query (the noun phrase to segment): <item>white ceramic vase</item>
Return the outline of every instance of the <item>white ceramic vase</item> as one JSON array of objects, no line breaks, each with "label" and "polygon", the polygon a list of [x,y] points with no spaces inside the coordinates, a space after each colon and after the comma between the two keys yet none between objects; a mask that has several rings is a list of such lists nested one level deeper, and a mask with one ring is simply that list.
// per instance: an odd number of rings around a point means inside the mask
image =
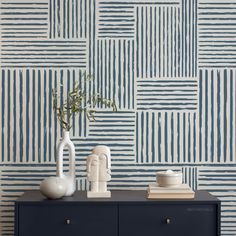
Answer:
[{"label": "white ceramic vase", "polygon": [[[65,196],[69,196],[73,195],[76,189],[75,169],[75,149],[74,145],[70,139],[69,135],[69,131],[63,131],[63,136],[61,141],[58,146],[57,153],[57,176],[65,180],[67,186],[67,190],[65,194]],[[69,151],[69,172],[65,174],[63,172],[63,152],[65,147],[67,147]]]}]

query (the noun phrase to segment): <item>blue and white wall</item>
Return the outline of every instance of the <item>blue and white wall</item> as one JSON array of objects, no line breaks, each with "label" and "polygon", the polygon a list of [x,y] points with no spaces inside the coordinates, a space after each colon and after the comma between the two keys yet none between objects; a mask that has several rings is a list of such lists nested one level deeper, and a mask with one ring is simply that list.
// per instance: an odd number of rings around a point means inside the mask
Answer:
[{"label": "blue and white wall", "polygon": [[95,122],[88,122],[83,115],[73,120],[73,128],[71,135],[76,147],[76,167],[79,188],[85,189],[87,185],[85,174],[85,158],[96,144],[105,144],[110,146],[112,151],[112,178],[110,189],[145,189],[149,182],[155,181],[155,171],[171,169],[184,171],[184,180],[195,189],[208,190],[222,200],[222,235],[236,235],[236,0],[131,0],[127,1],[107,0],[1,0],[0,19],[1,30],[0,131],[0,216],[0,235],[13,235],[13,201],[27,189],[37,189],[42,179],[55,174],[55,149],[61,135],[61,130],[52,111],[52,88],[57,87],[62,96],[78,80],[82,81],[81,70],[85,70],[94,75],[95,79],[85,86],[86,91],[93,93],[97,92],[107,98],[116,99],[119,110],[116,114],[103,107],[99,107]]}]

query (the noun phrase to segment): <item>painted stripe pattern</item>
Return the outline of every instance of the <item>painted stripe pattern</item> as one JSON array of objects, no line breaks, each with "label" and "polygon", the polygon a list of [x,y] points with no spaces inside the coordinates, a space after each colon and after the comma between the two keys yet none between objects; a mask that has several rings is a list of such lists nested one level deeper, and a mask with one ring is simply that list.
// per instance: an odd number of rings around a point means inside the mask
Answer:
[{"label": "painted stripe pattern", "polygon": [[110,1],[107,5],[105,1],[101,1],[98,7],[98,37],[101,38],[133,38],[135,30],[134,26],[135,21],[134,16],[134,6],[125,4],[126,5],[120,5],[122,4],[117,5],[113,4],[111,6]]},{"label": "painted stripe pattern", "polygon": [[235,166],[233,167],[202,168],[199,170],[198,187],[200,189],[209,191],[216,196],[222,201],[221,206],[221,235],[235,235],[236,229],[236,223],[235,225],[236,219],[236,188],[235,184],[236,178],[236,170]]},{"label": "painted stripe pattern", "polygon": [[199,129],[200,133],[199,138],[199,161],[202,162],[225,163],[235,163],[236,145],[236,127],[235,123],[236,119],[236,71],[227,69],[219,70],[206,69],[199,71]]},{"label": "painted stripe pattern", "polygon": [[33,40],[22,40],[2,39],[2,48],[1,59],[2,67],[61,67],[77,67],[82,69],[86,68],[87,58],[86,51],[87,53],[86,40],[80,40],[65,42],[58,40],[47,40],[43,41]]},{"label": "painted stripe pattern", "polygon": [[88,33],[87,26],[88,21],[89,23],[89,17],[88,10],[91,6],[90,5],[91,1],[85,0],[62,0],[64,1],[58,0],[49,0],[49,38],[60,38],[64,39],[79,38],[86,38]]},{"label": "painted stripe pattern", "polygon": [[207,1],[203,0],[199,0],[198,15],[199,42],[199,68],[235,68],[236,64],[235,60],[236,56],[236,40],[235,42],[236,34],[236,19],[235,15],[236,7],[236,1],[224,1],[216,0],[218,1],[209,0]]},{"label": "painted stripe pattern", "polygon": [[152,6],[141,6],[136,8],[136,36],[137,52],[136,50],[137,76],[140,77],[194,77],[197,75],[197,43],[196,39],[197,35],[196,27],[197,23],[196,13],[197,5],[197,0],[186,1],[182,0],[182,7],[156,5]]},{"label": "painted stripe pattern", "polygon": [[[135,92],[134,63],[134,41],[128,40],[119,40],[121,39],[115,41],[111,40],[101,40],[97,41],[96,64],[95,68],[96,70],[96,81],[94,81],[94,86],[93,91],[97,92],[102,96],[109,99],[113,99],[117,101],[117,105],[119,109],[134,109],[135,103],[134,96]],[[109,78],[113,78],[112,80]]]},{"label": "painted stripe pattern", "polygon": [[198,162],[197,151],[196,153],[197,131],[197,120],[196,113],[192,112],[146,112],[142,111],[137,113],[136,120],[136,161],[139,163],[183,163]]},{"label": "painted stripe pattern", "polygon": [[23,2],[2,0],[1,5],[0,14],[1,38],[7,40],[22,39],[20,40],[34,39],[38,39],[42,40],[47,39],[48,31],[48,1],[46,0],[37,1],[29,0]]},{"label": "painted stripe pattern", "polygon": [[[235,32],[235,0],[131,0],[127,1],[107,0],[2,0],[0,4],[0,60],[1,64],[0,75],[0,181],[0,236],[14,236],[14,200],[27,189],[38,189],[42,179],[55,174],[56,168],[56,146],[60,139],[62,131],[52,110],[52,88],[56,88],[63,99],[76,82],[89,94],[99,93],[103,98],[113,99],[117,102],[118,112],[114,113],[104,106],[96,106],[97,111],[94,123],[87,120],[84,114],[72,118],[71,138],[75,145],[76,153],[76,172],[78,189],[86,190],[89,185],[86,179],[86,157],[95,145],[104,144],[111,148],[112,156],[112,180],[109,184],[109,189],[145,189],[149,183],[154,182],[157,171],[171,169],[183,172],[183,178],[194,190],[201,189],[207,190],[222,200],[222,235],[236,235],[235,205],[236,109]],[[94,79],[89,81],[84,80],[83,71],[93,74]],[[68,167],[68,150],[65,150],[64,157],[66,171]]]},{"label": "painted stripe pattern", "polygon": [[137,81],[137,110],[155,110],[159,111],[164,110],[168,111],[169,110],[196,110],[198,103],[198,83],[197,79],[174,79],[176,78],[169,79],[165,79],[159,78],[161,79],[155,79],[151,80],[147,79],[141,79]]}]

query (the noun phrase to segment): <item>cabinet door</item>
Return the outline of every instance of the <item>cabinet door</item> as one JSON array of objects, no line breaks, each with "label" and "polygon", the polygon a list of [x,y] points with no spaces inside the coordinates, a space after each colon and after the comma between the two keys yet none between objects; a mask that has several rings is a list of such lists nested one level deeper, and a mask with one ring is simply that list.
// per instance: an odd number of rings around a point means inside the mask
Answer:
[{"label": "cabinet door", "polygon": [[18,215],[19,219],[19,236],[92,236],[96,235],[107,236],[117,236],[118,229],[117,226],[117,206],[113,205],[83,205],[79,206],[75,205],[41,205],[39,206],[25,205],[19,207],[19,211]]},{"label": "cabinet door", "polygon": [[132,236],[130,235],[141,236],[153,235],[160,236],[185,236],[189,235],[194,236],[217,236],[217,222],[216,205],[121,205],[119,211],[119,236]]}]

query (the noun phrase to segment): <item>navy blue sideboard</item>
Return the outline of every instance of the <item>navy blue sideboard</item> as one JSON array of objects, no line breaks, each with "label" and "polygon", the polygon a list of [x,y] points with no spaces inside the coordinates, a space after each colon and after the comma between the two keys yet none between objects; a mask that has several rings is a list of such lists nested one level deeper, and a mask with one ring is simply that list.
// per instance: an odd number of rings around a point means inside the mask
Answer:
[{"label": "navy blue sideboard", "polygon": [[85,236],[146,236],[150,235],[165,236],[220,236],[220,201],[216,198],[205,191],[197,191],[194,200],[150,200],[146,199],[146,191],[113,191],[111,199],[87,199],[86,192],[80,191],[76,192],[73,197],[68,197],[58,200],[47,200],[41,195],[39,191],[27,191],[15,202],[15,236],[79,236],[77,235]]}]

